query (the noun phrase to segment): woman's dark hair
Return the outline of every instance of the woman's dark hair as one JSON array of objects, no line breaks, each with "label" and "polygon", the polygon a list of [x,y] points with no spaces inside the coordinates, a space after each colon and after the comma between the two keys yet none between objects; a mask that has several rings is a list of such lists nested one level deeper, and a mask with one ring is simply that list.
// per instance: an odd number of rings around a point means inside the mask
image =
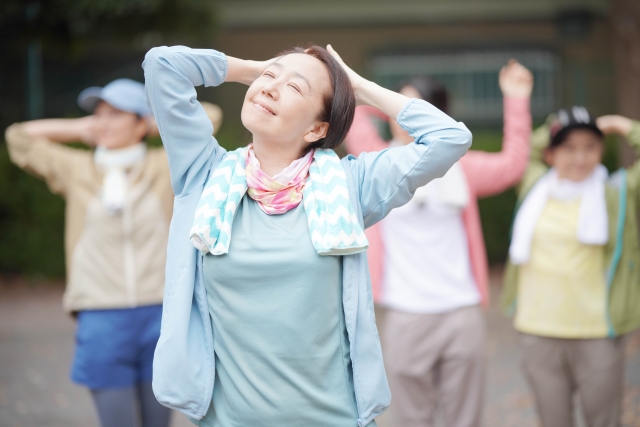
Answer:
[{"label": "woman's dark hair", "polygon": [[326,136],[311,144],[306,148],[307,152],[312,149],[332,149],[338,146],[342,142],[349,130],[353,120],[356,105],[355,96],[348,76],[342,67],[326,49],[316,45],[312,45],[306,48],[296,47],[280,53],[279,56],[297,53],[310,55],[322,62],[327,69],[330,78],[331,92],[324,95],[324,105],[318,120],[329,123],[329,127]]},{"label": "woman's dark hair", "polygon": [[397,88],[397,92],[408,86],[416,89],[422,99],[430,103],[443,112],[448,113],[448,98],[447,91],[443,84],[431,77],[425,75],[423,76],[415,76],[401,81]]},{"label": "woman's dark hair", "polygon": [[557,113],[553,114],[549,117],[547,122],[549,126],[550,134],[550,141],[549,148],[553,149],[563,144],[574,130],[582,129],[587,130],[595,134],[600,140],[604,142],[604,136],[602,132],[598,127],[595,119],[584,106],[574,106],[573,107],[560,109]]}]

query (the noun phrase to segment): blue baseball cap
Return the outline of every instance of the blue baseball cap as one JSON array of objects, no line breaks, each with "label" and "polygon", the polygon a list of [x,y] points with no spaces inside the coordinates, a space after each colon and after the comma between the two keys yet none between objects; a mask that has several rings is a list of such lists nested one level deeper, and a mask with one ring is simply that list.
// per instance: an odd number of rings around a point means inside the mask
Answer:
[{"label": "blue baseball cap", "polygon": [[94,86],[85,89],[79,94],[77,102],[81,109],[92,113],[99,102],[103,101],[120,110],[136,114],[142,117],[150,116],[151,112],[146,102],[144,87],[142,83],[130,79],[122,78],[113,81],[102,88]]}]

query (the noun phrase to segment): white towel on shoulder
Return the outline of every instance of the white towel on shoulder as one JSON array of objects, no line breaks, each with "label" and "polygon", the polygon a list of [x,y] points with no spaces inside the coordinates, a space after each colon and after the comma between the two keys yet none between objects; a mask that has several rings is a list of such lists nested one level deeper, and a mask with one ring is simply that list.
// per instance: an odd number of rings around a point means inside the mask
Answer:
[{"label": "white towel on shoulder", "polygon": [[588,177],[579,183],[559,178],[555,169],[551,169],[539,179],[526,197],[517,213],[514,224],[511,244],[509,250],[511,262],[516,265],[526,264],[530,258],[530,252],[536,226],[549,198],[567,202],[581,198],[578,222],[577,238],[580,243],[591,245],[605,245],[608,241],[608,218],[605,195],[605,183],[608,176],[608,170],[602,165],[598,165]]},{"label": "white towel on shoulder", "polygon": [[109,149],[102,147],[97,147],[94,153],[94,163],[104,171],[104,176],[101,196],[101,200],[104,207],[109,213],[113,215],[121,213],[124,208],[127,197],[129,184],[127,178],[126,171],[145,158],[147,150],[145,143],[139,143],[132,146],[120,149]]}]

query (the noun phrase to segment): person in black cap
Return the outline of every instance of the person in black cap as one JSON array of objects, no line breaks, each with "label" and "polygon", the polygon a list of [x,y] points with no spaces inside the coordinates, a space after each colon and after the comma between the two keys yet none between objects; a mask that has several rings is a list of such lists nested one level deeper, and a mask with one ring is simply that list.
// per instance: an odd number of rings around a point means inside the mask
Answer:
[{"label": "person in black cap", "polygon": [[[92,114],[78,119],[45,119],[11,125],[5,133],[11,160],[21,168],[45,180],[52,192],[61,195],[66,201],[65,247],[68,278],[63,307],[77,319],[76,345],[71,380],[90,388],[102,427],[137,427],[141,418],[143,427],[168,427],[170,411],[156,401],[151,388],[153,354],[160,332],[167,239],[173,201],[168,165],[164,148],[147,148],[144,139],[149,134],[157,134],[157,128],[146,103],[143,84],[129,79],[118,79],[101,88],[93,87],[83,90],[78,99],[79,106]],[[79,140],[96,147],[94,151],[73,149],[62,144]],[[219,109],[209,103],[207,111],[218,127],[221,116]]]},{"label": "person in black cap", "polygon": [[593,427],[617,427],[619,423],[623,390],[624,352],[622,337],[640,326],[640,252],[637,241],[640,174],[640,162],[609,177],[607,169],[601,164],[605,134],[623,134],[636,151],[640,151],[640,123],[620,116],[606,116],[595,119],[583,106],[560,110],[549,118],[547,124],[534,132],[532,160],[519,189],[519,201],[513,228],[502,298],[503,309],[515,315],[514,328],[520,332],[525,376],[536,397],[538,413],[544,427],[565,427],[573,425],[573,396],[579,394],[587,424]]}]

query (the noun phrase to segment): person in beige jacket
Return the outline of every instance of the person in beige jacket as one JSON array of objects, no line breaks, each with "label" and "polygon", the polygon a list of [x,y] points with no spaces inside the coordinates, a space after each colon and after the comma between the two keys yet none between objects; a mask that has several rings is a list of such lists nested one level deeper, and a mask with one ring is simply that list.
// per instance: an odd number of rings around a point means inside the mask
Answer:
[{"label": "person in beige jacket", "polygon": [[[102,427],[134,427],[141,417],[143,427],[166,427],[169,422],[169,411],[155,400],[151,387],[153,353],[160,333],[167,239],[173,201],[167,157],[163,148],[148,148],[143,141],[149,133],[157,133],[155,122],[146,103],[143,84],[129,79],[118,79],[102,88],[94,87],[84,90],[77,99],[80,107],[94,114],[78,119],[47,119],[14,124],[5,131],[11,161],[26,171],[45,180],[50,190],[66,199],[65,242],[67,281],[63,306],[77,318],[76,347],[71,376],[73,381],[87,386],[91,391]],[[96,148],[92,151],[75,149],[62,144],[79,140]],[[218,107],[208,104],[208,112],[212,121],[220,121],[221,113]]]}]

